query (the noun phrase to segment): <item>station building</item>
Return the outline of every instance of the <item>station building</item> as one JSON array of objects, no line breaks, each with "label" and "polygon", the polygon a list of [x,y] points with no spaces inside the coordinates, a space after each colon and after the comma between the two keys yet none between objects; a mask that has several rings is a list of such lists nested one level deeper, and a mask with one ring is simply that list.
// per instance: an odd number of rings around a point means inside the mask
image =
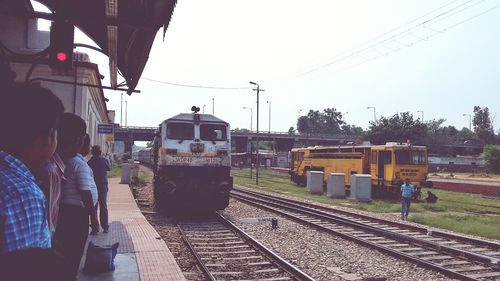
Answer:
[{"label": "station building", "polygon": [[16,75],[15,82],[31,81],[49,89],[62,100],[66,112],[73,113],[83,118],[87,124],[87,132],[90,137],[92,145],[101,145],[104,154],[112,154],[113,148],[113,140],[110,136],[98,133],[98,124],[113,124],[114,112],[108,110],[101,82],[102,76],[99,71],[97,64],[91,63],[87,54],[74,52],[74,73],[63,75],[52,70],[49,65],[47,58],[25,62],[20,55],[18,60],[14,54],[35,55],[48,47],[50,42],[50,36],[48,31],[38,30],[38,19],[25,19],[0,15],[0,41],[3,52],[12,51],[10,65],[11,69]]}]

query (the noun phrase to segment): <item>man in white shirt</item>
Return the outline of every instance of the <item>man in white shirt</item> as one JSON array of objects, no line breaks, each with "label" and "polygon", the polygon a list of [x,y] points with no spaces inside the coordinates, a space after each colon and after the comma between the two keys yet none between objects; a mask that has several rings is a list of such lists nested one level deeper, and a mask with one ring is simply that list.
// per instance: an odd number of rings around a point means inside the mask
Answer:
[{"label": "man in white shirt", "polygon": [[82,147],[85,134],[86,134],[86,125],[83,119],[76,115],[69,113],[65,113],[60,120],[58,130],[58,144],[57,151],[66,165],[64,173],[66,180],[61,188],[61,203],[55,237],[60,243],[60,250],[67,259],[70,264],[67,269],[69,275],[71,280],[75,280],[88,235],[89,227],[89,215],[91,220],[92,225],[98,225],[91,189],[93,182],[93,178],[89,167],[81,155],[78,155]]},{"label": "man in white shirt", "polygon": [[[84,161],[88,166],[88,164],[85,158],[89,153],[91,148],[90,141],[90,136],[87,134],[85,134],[83,142],[82,148],[78,154],[77,155],[80,159]],[[92,180],[90,188],[92,195],[94,207],[97,208],[98,198],[98,191],[93,172],[89,165]],[[92,231],[91,229],[90,235],[94,235],[98,234],[99,230],[99,225],[93,225],[92,223],[91,227]]]}]

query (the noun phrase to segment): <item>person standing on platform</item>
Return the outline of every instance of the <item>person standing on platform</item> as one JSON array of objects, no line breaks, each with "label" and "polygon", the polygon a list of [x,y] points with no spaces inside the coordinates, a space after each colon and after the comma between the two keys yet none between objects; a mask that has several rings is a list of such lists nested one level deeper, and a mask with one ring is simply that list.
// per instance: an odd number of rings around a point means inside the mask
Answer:
[{"label": "person standing on platform", "polygon": [[63,278],[55,276],[62,270],[56,265],[56,257],[51,249],[52,239],[47,217],[47,201],[44,195],[33,176],[33,172],[41,167],[53,154],[57,145],[57,130],[59,120],[64,111],[63,103],[49,90],[38,85],[28,84],[20,84],[9,87],[3,87],[0,93],[0,152],[0,280],[59,280]]},{"label": "person standing on platform", "polygon": [[35,175],[36,178],[39,182],[40,187],[47,199],[48,221],[49,226],[52,236],[54,235],[57,224],[61,193],[61,186],[65,179],[64,174],[65,164],[56,151],[51,158],[38,169],[36,170]]},{"label": "person standing on platform", "polygon": [[409,179],[407,178],[404,183],[401,187],[401,219],[403,220],[407,220],[410,210],[411,201],[412,195],[414,192],[414,188]]},{"label": "person standing on platform", "polygon": [[[81,156],[81,157],[85,162],[85,157],[89,154],[91,149],[90,140],[90,136],[87,134],[85,134],[83,142],[82,148],[77,156]],[[94,207],[97,208],[98,198],[98,194],[97,187],[95,181],[91,182],[90,190],[92,194],[93,202]],[[91,229],[90,235],[97,235],[99,231],[99,224],[91,224]],[[91,177],[93,180],[94,176],[92,170],[90,169]]]},{"label": "person standing on platform", "polygon": [[91,188],[93,181],[90,168],[79,153],[82,147],[86,131],[86,125],[84,120],[75,114],[65,113],[60,120],[58,130],[58,144],[57,151],[66,165],[64,174],[67,181],[61,186],[61,202],[58,223],[56,230],[55,237],[58,241],[60,245],[60,249],[68,261],[69,265],[66,269],[71,280],[75,280],[79,267],[80,262],[89,232],[89,214],[92,225],[98,225],[97,217],[93,203]]},{"label": "person standing on platform", "polygon": [[95,182],[97,186],[98,195],[99,217],[101,225],[104,233],[108,233],[109,229],[108,218],[107,199],[108,187],[108,177],[107,172],[111,170],[111,166],[108,160],[102,156],[101,146],[96,145],[92,147],[92,158],[88,161],[88,165],[89,165],[93,172]]}]

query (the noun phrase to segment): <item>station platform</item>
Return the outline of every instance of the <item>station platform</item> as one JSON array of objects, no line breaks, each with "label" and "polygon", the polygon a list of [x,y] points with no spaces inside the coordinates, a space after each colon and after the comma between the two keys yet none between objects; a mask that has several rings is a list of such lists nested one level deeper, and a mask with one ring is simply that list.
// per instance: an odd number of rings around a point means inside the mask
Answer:
[{"label": "station platform", "polygon": [[101,232],[97,235],[89,237],[88,241],[100,246],[107,245],[111,245],[117,242],[120,243],[115,261],[115,271],[98,274],[93,274],[87,273],[82,270],[85,259],[85,254],[82,261],[77,281],[109,281],[113,280],[128,281],[174,281],[185,280],[181,270],[176,262],[174,257],[160,236],[141,213],[133,197],[128,184],[119,184],[120,178],[109,178],[108,204],[109,218],[109,233],[105,234]]}]

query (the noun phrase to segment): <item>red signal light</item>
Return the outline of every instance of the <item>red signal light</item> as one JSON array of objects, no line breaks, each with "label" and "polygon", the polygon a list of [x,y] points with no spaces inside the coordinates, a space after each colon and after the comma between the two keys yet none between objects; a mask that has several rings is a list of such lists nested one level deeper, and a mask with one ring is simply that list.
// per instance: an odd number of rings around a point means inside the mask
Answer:
[{"label": "red signal light", "polygon": [[65,62],[68,58],[68,57],[67,53],[60,51],[61,52],[57,52],[56,56],[57,60],[61,62]]}]

